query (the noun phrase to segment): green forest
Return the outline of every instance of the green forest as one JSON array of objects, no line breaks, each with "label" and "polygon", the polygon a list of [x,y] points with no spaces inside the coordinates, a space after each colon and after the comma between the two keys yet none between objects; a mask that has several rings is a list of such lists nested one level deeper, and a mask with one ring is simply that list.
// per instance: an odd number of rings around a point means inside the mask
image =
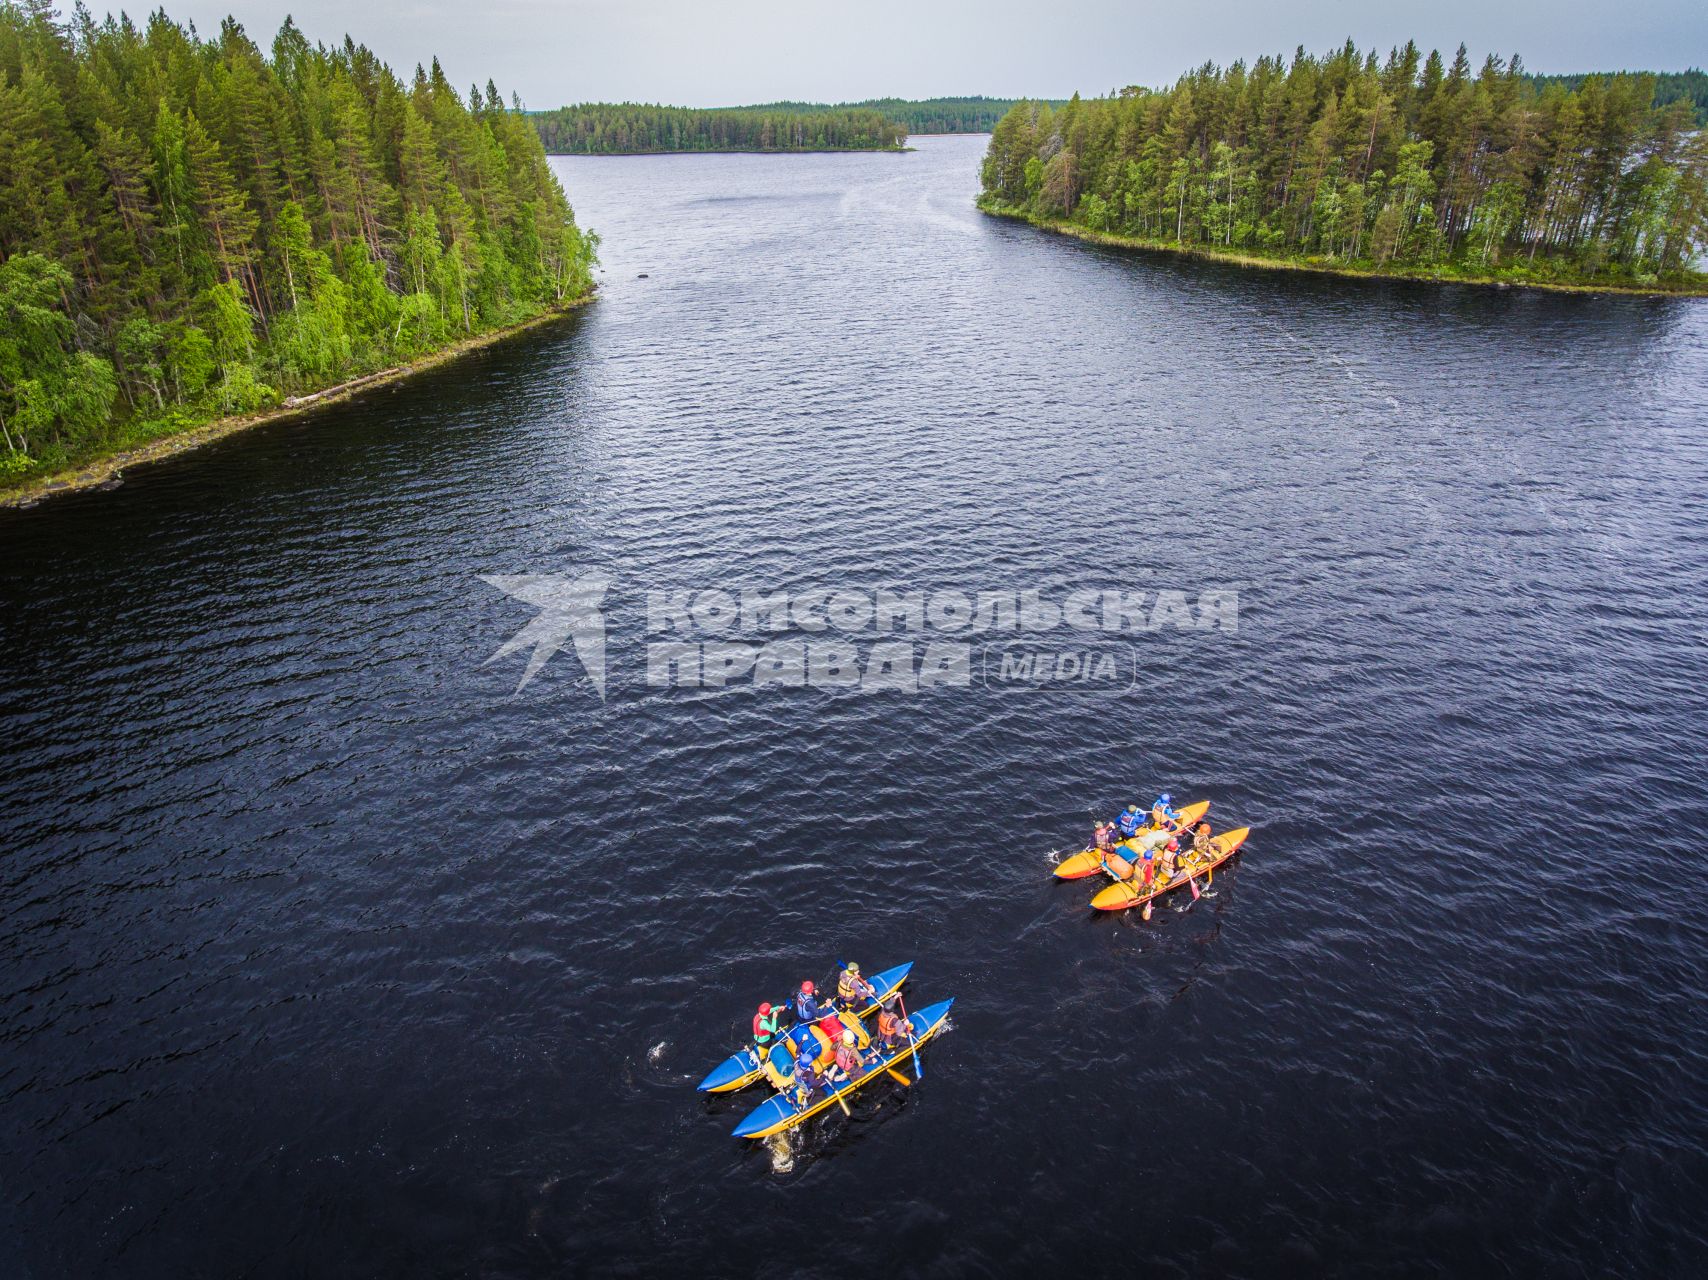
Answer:
[{"label": "green forest", "polygon": [[232,20],[209,40],[155,12],[141,28],[124,17],[97,22],[83,9],[61,24],[45,0],[0,5],[0,476],[16,479],[228,414],[265,409],[290,393],[332,385],[564,305],[589,292],[596,239],[580,230],[525,115],[504,105],[494,85],[459,96],[435,65],[405,84],[361,45],[314,46],[288,19],[265,55]]},{"label": "green forest", "polygon": [[531,118],[546,151],[553,154],[644,154],[661,152],[895,150],[906,146],[907,127],[871,109],[797,110],[789,107],[697,109],[646,104],[587,103],[533,114]]},{"label": "green forest", "polygon": [[[1650,72],[1634,73],[1651,76],[1655,85],[1653,105],[1664,108],[1680,100],[1690,103],[1698,126],[1708,124],[1708,74],[1698,68],[1681,72]],[[1539,92],[1554,84],[1576,93],[1591,73],[1571,74],[1531,74],[1526,77]]]},{"label": "green forest", "polygon": [[839,104],[792,102],[770,103],[736,109],[754,111],[785,111],[797,113],[822,113],[849,110],[871,110],[906,126],[909,134],[974,133],[990,132],[1018,100],[974,96],[957,98],[952,97],[917,100],[886,98]]},{"label": "green forest", "polygon": [[1461,45],[1450,63],[1409,43],[1382,58],[1348,44],[1332,54],[1199,67],[1165,91],[1130,88],[1110,97],[1014,107],[994,130],[981,173],[984,209],[1147,244],[1392,274],[1700,290],[1706,282],[1693,265],[1708,228],[1708,132],[1698,131],[1688,98],[1657,105],[1654,77],[1642,73],[1584,77],[1579,83],[1532,83],[1519,60],[1489,56],[1476,68]]}]

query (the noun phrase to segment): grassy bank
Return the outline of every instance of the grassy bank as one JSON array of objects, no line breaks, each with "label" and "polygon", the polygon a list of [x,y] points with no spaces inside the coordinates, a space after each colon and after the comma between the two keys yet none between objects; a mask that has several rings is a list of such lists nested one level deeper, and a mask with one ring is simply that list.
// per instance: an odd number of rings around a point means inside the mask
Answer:
[{"label": "grassy bank", "polygon": [[50,471],[7,477],[0,485],[0,507],[29,507],[55,494],[115,486],[129,468],[162,461],[254,427],[288,418],[305,417],[369,391],[398,382],[532,330],[560,321],[596,297],[593,291],[578,299],[508,326],[481,333],[439,349],[406,364],[370,373],[319,391],[293,397],[276,407],[252,413],[224,416],[178,414],[171,418],[121,424],[111,439],[76,462]]},{"label": "grassy bank", "polygon": [[1448,263],[1429,267],[1396,265],[1380,266],[1368,261],[1348,261],[1312,255],[1176,243],[1095,230],[1069,220],[1043,217],[1024,209],[1003,205],[986,196],[978,198],[978,207],[987,214],[1022,221],[1039,228],[1113,247],[1196,258],[1267,270],[1298,271],[1355,278],[1449,283],[1504,288],[1530,288],[1590,294],[1621,294],[1639,296],[1708,296],[1708,276],[1698,275],[1686,281],[1659,280],[1652,284],[1623,281],[1570,280],[1551,276],[1527,264],[1489,271]]}]

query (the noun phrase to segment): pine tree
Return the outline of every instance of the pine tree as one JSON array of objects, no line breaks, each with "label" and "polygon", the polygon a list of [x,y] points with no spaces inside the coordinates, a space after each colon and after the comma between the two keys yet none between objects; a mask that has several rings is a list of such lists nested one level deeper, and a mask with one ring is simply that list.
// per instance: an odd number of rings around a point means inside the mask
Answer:
[{"label": "pine tree", "polygon": [[489,85],[466,101],[450,90],[437,66],[407,86],[360,45],[316,46],[287,18],[266,56],[233,20],[206,41],[156,10],[140,29],[124,16],[99,22],[81,8],[62,26],[45,0],[0,0],[0,320],[0,414],[7,474],[95,450],[130,415],[243,411],[272,402],[283,392],[325,384],[582,296],[590,289],[595,238],[579,229],[532,126]]},{"label": "pine tree", "polygon": [[1662,102],[1653,76],[1627,74],[1538,83],[1514,56],[1488,55],[1477,69],[1462,44],[1449,62],[1410,43],[1380,58],[1348,44],[1328,54],[1195,68],[1168,90],[1125,89],[1104,99],[1071,99],[1053,117],[1047,104],[1019,103],[996,125],[980,171],[986,204],[1162,241],[1356,259],[1387,267],[1526,275],[1545,280],[1703,285],[1693,265],[1703,247],[1703,146],[1690,101]]}]

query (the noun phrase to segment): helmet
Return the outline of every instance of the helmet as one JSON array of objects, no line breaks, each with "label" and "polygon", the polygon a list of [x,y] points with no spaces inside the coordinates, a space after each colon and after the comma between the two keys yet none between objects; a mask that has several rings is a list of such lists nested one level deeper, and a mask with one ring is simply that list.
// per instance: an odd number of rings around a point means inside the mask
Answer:
[{"label": "helmet", "polygon": [[855,1044],[856,1040],[855,1033],[851,1030],[844,1030],[842,1037],[842,1043],[847,1046],[851,1046]]},{"label": "helmet", "polygon": [[1165,792],[1160,795],[1159,800],[1161,804],[1166,805],[1171,804],[1171,795]]},{"label": "helmet", "polygon": [[1127,812],[1134,813],[1140,812],[1139,806],[1135,804],[1130,804],[1128,807]]},{"label": "helmet", "polygon": [[856,963],[851,962],[846,965],[846,971],[851,974],[858,976],[860,973],[860,966]]},{"label": "helmet", "polygon": [[812,981],[808,980],[802,982],[800,989],[801,993],[806,994],[811,994],[815,991],[815,987]]},{"label": "helmet", "polygon": [[1205,822],[1201,822],[1196,829],[1196,833],[1200,835],[1209,835],[1211,831],[1210,823]]},{"label": "helmet", "polygon": [[758,1012],[761,1016],[768,1015],[772,1010],[772,1005],[768,1002],[762,1002],[758,1008]]},{"label": "helmet", "polygon": [[1179,846],[1177,840],[1172,839],[1168,842],[1167,847],[1168,851],[1173,852],[1178,851]]}]

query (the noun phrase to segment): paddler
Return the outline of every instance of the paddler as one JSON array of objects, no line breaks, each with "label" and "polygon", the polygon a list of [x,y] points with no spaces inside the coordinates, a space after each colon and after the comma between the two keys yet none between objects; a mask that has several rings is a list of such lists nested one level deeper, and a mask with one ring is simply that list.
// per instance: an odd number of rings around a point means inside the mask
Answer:
[{"label": "paddler", "polygon": [[1150,824],[1153,828],[1164,829],[1177,829],[1179,824],[1179,814],[1172,806],[1170,793],[1162,792],[1151,807]]},{"label": "paddler", "polygon": [[1163,847],[1158,859],[1159,865],[1159,873],[1162,881],[1165,885],[1173,880],[1177,872],[1177,857],[1179,850],[1178,840],[1169,839]]},{"label": "paddler", "polygon": [[1117,824],[1121,839],[1129,839],[1136,835],[1144,824],[1144,817],[1138,806],[1134,804],[1129,806],[1118,816]]},{"label": "paddler", "polygon": [[815,1021],[825,1013],[829,1012],[829,1008],[821,1008],[815,998],[815,985],[810,979],[802,982],[794,1001],[797,1022],[807,1024]]},{"label": "paddler", "polygon": [[850,1029],[844,1031],[836,1047],[833,1061],[825,1074],[826,1080],[833,1085],[839,1085],[851,1079],[862,1067],[862,1061],[858,1051],[855,1033]]},{"label": "paddler", "polygon": [[881,1046],[885,1053],[894,1053],[907,1043],[914,1033],[912,1021],[896,1012],[897,998],[892,996],[882,1007],[878,1015],[877,1026]]},{"label": "paddler", "polygon": [[1192,837],[1193,851],[1208,859],[1214,859],[1220,855],[1220,847],[1218,842],[1213,836],[1209,822],[1201,822],[1194,830]]},{"label": "paddler", "polygon": [[1148,890],[1154,882],[1156,867],[1156,847],[1147,845],[1142,851],[1135,863],[1135,869],[1141,878],[1142,886]]},{"label": "paddler", "polygon": [[793,1074],[793,1080],[796,1090],[796,1102],[798,1107],[804,1110],[822,1082],[813,1055],[803,1052],[797,1057]]},{"label": "paddler", "polygon": [[775,1009],[768,1001],[760,1004],[752,1022],[753,1039],[757,1057],[763,1059],[768,1052],[778,1031],[782,1010]]},{"label": "paddler", "polygon": [[1115,841],[1115,824],[1111,822],[1097,823],[1094,828],[1093,848],[1101,853],[1106,853],[1113,848]]},{"label": "paddler", "polygon": [[858,1004],[868,1001],[876,1002],[877,996],[875,989],[861,977],[859,964],[849,962],[838,975],[838,988],[835,1002],[838,1007],[844,1010],[853,1010]]}]

